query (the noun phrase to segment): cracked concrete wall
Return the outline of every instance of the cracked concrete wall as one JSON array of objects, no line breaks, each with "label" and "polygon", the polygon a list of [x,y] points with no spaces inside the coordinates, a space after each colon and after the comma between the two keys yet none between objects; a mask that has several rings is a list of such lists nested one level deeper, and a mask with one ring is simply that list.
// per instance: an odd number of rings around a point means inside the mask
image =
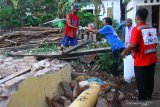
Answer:
[{"label": "cracked concrete wall", "polygon": [[12,95],[8,104],[7,107],[48,107],[46,101],[45,103],[45,98],[46,96],[50,98],[52,98],[54,96],[63,94],[62,90],[59,84],[61,81],[65,81],[70,82],[71,80],[71,66],[68,64],[60,70],[58,71],[56,71],[50,74],[45,74],[41,76],[35,77],[31,77],[23,82],[20,86],[19,88],[14,95]]}]

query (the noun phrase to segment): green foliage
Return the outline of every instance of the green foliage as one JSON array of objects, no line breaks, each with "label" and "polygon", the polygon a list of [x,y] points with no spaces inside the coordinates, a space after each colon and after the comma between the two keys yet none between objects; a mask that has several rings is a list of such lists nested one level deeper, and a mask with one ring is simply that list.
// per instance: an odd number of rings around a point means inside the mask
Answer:
[{"label": "green foliage", "polygon": [[32,26],[30,25],[35,26],[39,24],[38,22],[38,18],[31,15],[24,17],[24,24],[27,26]]},{"label": "green foliage", "polygon": [[65,0],[0,0],[0,26],[34,26],[41,25],[45,22],[52,20],[57,17],[65,17],[66,13],[70,11],[71,1]]},{"label": "green foliage", "polygon": [[35,52],[51,52],[58,51],[58,49],[56,45],[54,44],[50,44],[52,45],[45,44],[44,46],[38,47],[35,48],[30,50],[29,52],[32,52],[30,53]]},{"label": "green foliage", "polygon": [[[99,58],[98,56],[97,62],[100,66],[100,70],[106,71],[112,73],[116,71],[114,71],[115,69],[114,70],[115,65],[114,64],[115,60],[111,52],[110,53],[106,53],[98,54]],[[123,59],[122,58],[118,58],[117,60],[118,66],[117,64],[118,68],[117,66],[117,72],[121,73],[122,71],[123,73]]]},{"label": "green foliage", "polygon": [[112,53],[102,53],[97,55],[99,56],[98,59],[98,64],[100,64],[100,69],[105,71],[109,71],[114,60]]},{"label": "green foliage", "polygon": [[94,22],[94,15],[89,12],[85,11],[79,11],[78,14],[80,18],[80,25],[83,26],[88,26],[88,24]]},{"label": "green foliage", "polygon": [[7,6],[1,9],[0,10],[0,26],[18,26],[19,24],[18,20],[17,19],[17,15],[15,9],[11,6]]},{"label": "green foliage", "polygon": [[105,48],[110,46],[108,42],[101,42],[99,45],[100,48]]}]

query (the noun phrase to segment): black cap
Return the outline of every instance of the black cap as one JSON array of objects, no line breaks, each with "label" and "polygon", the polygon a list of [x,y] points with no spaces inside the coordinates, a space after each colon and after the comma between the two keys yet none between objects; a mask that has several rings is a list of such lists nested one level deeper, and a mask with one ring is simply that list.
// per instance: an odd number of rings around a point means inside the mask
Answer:
[{"label": "black cap", "polygon": [[73,10],[78,9],[76,10],[80,10],[80,9],[79,5],[73,5]]}]

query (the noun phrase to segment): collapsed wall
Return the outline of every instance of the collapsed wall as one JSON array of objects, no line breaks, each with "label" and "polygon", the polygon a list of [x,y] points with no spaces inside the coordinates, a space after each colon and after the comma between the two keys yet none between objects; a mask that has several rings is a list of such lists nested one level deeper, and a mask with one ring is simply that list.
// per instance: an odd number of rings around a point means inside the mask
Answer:
[{"label": "collapsed wall", "polygon": [[[47,107],[47,104],[45,100],[46,97],[52,98],[54,96],[63,94],[63,92],[59,84],[60,82],[64,81],[71,82],[71,66],[67,63],[54,59],[54,60],[47,59],[40,61],[31,61],[32,63],[28,62],[30,58],[22,58],[24,59],[15,60],[17,61],[14,60],[10,62],[10,65],[13,66],[12,68],[13,70],[15,64],[15,68],[17,67],[18,71],[15,71],[8,73],[8,76],[3,71],[3,75],[7,76],[0,80],[0,89],[2,90],[0,95],[2,96],[6,96],[9,98],[6,100],[0,101],[0,105],[3,107]],[[23,62],[27,62],[28,65],[24,66],[25,68],[26,69],[21,69],[19,68],[23,68]],[[6,62],[4,61],[2,65],[5,66]],[[17,62],[22,64],[17,65],[16,66]],[[20,72],[23,74],[16,75]],[[8,79],[10,78],[9,77],[14,77],[12,78]],[[12,76],[15,75],[15,77]]]}]

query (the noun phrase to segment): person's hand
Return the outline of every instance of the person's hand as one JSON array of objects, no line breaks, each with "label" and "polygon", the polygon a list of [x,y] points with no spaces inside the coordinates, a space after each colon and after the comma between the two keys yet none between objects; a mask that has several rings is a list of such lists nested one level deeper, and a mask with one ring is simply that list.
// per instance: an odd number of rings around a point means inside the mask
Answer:
[{"label": "person's hand", "polygon": [[89,29],[86,29],[83,31],[88,32],[89,32]]},{"label": "person's hand", "polygon": [[127,52],[124,50],[121,54],[122,57],[125,58]]},{"label": "person's hand", "polygon": [[80,27],[75,27],[75,26],[72,28],[77,29]]}]

